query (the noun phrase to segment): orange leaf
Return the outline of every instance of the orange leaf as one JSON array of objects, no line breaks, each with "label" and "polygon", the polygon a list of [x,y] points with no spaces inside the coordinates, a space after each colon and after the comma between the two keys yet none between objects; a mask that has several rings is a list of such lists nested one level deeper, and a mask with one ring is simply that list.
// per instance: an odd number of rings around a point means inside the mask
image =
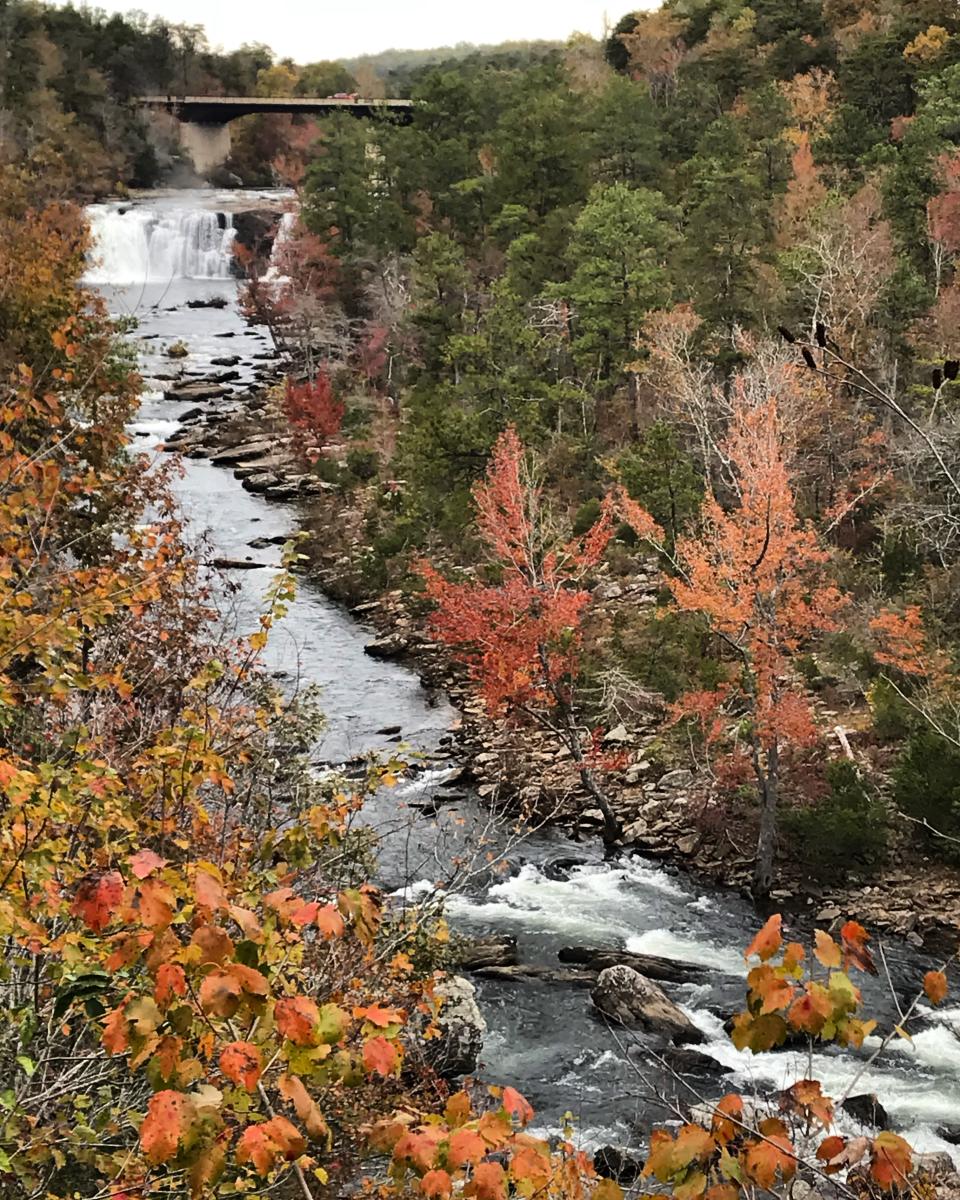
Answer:
[{"label": "orange leaf", "polygon": [[215,911],[227,907],[226,895],[222,883],[207,869],[202,868],[196,871],[195,882],[195,888],[197,903],[201,906]]},{"label": "orange leaf", "polygon": [[236,1151],[236,1160],[240,1165],[251,1164],[261,1177],[267,1175],[272,1168],[279,1152],[279,1147],[265,1130],[264,1125],[251,1125],[244,1130],[237,1144]]},{"label": "orange leaf", "polygon": [[96,873],[84,877],[78,885],[71,909],[72,913],[80,917],[90,929],[99,932],[106,928],[110,923],[123,898],[124,890],[124,881],[119,872],[115,870],[107,873]]},{"label": "orange leaf", "polygon": [[156,1093],[151,1097],[146,1114],[140,1128],[140,1144],[148,1160],[154,1164],[164,1163],[175,1155],[180,1141],[192,1122],[195,1112],[194,1103],[190,1097],[178,1091],[166,1090]]},{"label": "orange leaf", "polygon": [[262,1072],[262,1062],[259,1048],[248,1042],[234,1042],[226,1045],[220,1053],[220,1067],[224,1075],[233,1082],[244,1087],[249,1092],[253,1092]]},{"label": "orange leaf", "polygon": [[172,890],[160,880],[148,878],[142,881],[139,887],[139,910],[141,923],[148,929],[161,930],[172,924],[174,897]]},{"label": "orange leaf", "polygon": [[354,1008],[353,1013],[354,1019],[365,1020],[371,1024],[380,1028],[385,1028],[393,1024],[403,1023],[405,1016],[402,1010],[395,1009],[385,1009],[378,1004],[374,1004],[367,1007],[360,1007]]},{"label": "orange leaf", "polygon": [[735,1137],[739,1129],[739,1123],[743,1116],[743,1098],[738,1094],[732,1093],[724,1096],[717,1104],[712,1120],[712,1129],[715,1137],[722,1141],[728,1141]]},{"label": "orange leaf", "polygon": [[776,1180],[778,1169],[784,1181],[792,1177],[796,1170],[796,1160],[789,1139],[775,1134],[764,1141],[752,1143],[745,1154],[745,1168],[751,1179],[764,1189],[772,1188]]},{"label": "orange leaf", "polygon": [[200,987],[199,998],[201,1006],[205,1012],[226,1017],[233,1016],[240,1004],[242,990],[239,981],[232,972],[216,969],[205,977]]},{"label": "orange leaf", "polygon": [[182,997],[186,995],[187,989],[187,980],[182,967],[177,964],[164,963],[157,969],[154,993],[154,997],[159,1007],[166,1008],[175,997]]},{"label": "orange leaf", "polygon": [[932,1004],[938,1005],[946,998],[948,991],[947,977],[943,971],[935,971],[931,970],[925,974],[923,982],[924,992]]},{"label": "orange leaf", "polygon": [[398,1065],[398,1058],[396,1046],[381,1035],[379,1035],[366,1041],[363,1047],[363,1062],[366,1070],[384,1076],[391,1074]]},{"label": "orange leaf", "polygon": [[874,963],[871,952],[866,948],[866,943],[870,937],[866,930],[855,921],[847,921],[841,929],[841,941],[844,959],[844,966],[848,968],[851,963],[863,971],[873,975],[877,975],[877,969]]},{"label": "orange leaf", "polygon": [[782,944],[782,914],[774,914],[767,921],[751,942],[745,953],[744,957],[748,959],[755,954],[765,961],[772,957],[780,948]]},{"label": "orange leaf", "polygon": [[818,961],[825,967],[832,969],[840,968],[842,961],[841,949],[830,935],[818,928],[815,932],[815,940],[816,944],[815,955]]},{"label": "orange leaf", "polygon": [[330,940],[343,936],[345,930],[345,926],[342,916],[335,906],[331,904],[327,904],[318,909],[315,920],[318,929],[325,940]]},{"label": "orange leaf", "polygon": [[506,1176],[502,1166],[495,1162],[482,1162],[475,1167],[471,1181],[463,1190],[464,1195],[476,1196],[478,1200],[506,1200]]},{"label": "orange leaf", "polygon": [[277,1027],[283,1036],[296,1045],[304,1046],[313,1044],[315,1037],[315,1031],[319,1021],[319,1011],[316,1004],[306,996],[279,999],[275,1005],[274,1016]]},{"label": "orange leaf", "polygon": [[298,1118],[303,1122],[309,1136],[317,1141],[329,1137],[329,1128],[317,1104],[307,1091],[300,1077],[283,1074],[278,1080],[278,1088],[282,1096],[294,1105]]},{"label": "orange leaf", "polygon": [[873,1142],[871,1168],[871,1175],[875,1182],[885,1189],[904,1185],[912,1167],[912,1152],[908,1143],[902,1137],[886,1130],[879,1134]]},{"label": "orange leaf", "polygon": [[152,850],[145,848],[130,857],[129,861],[132,872],[137,879],[143,880],[155,870],[162,869],[166,864],[167,860],[159,856]]},{"label": "orange leaf", "polygon": [[235,948],[232,940],[225,930],[215,925],[201,925],[192,935],[191,942],[201,949],[201,962],[222,965],[226,959],[233,956]]},{"label": "orange leaf", "polygon": [[420,1188],[423,1194],[431,1200],[444,1200],[452,1194],[452,1179],[446,1170],[430,1170],[420,1181]]},{"label": "orange leaf", "polygon": [[456,1170],[468,1163],[476,1164],[486,1155],[488,1147],[484,1139],[476,1132],[466,1129],[460,1129],[449,1138],[448,1159],[449,1165]]},{"label": "orange leaf", "polygon": [[130,997],[129,996],[105,1018],[102,1039],[103,1044],[109,1055],[123,1053],[129,1046],[129,1029],[125,1014],[126,1005]]},{"label": "orange leaf", "polygon": [[508,1086],[503,1090],[502,1106],[507,1113],[516,1118],[525,1126],[534,1116],[534,1110],[522,1094],[514,1088]]}]

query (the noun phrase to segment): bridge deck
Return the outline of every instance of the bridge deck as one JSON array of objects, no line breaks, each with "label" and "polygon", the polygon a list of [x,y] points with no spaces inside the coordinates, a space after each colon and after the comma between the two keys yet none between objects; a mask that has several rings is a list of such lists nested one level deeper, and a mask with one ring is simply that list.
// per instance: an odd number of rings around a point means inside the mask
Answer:
[{"label": "bridge deck", "polygon": [[276,97],[171,95],[147,95],[136,98],[136,103],[144,107],[163,108],[173,113],[182,120],[205,124],[222,124],[241,116],[258,113],[317,114],[333,111],[347,111],[360,116],[391,115],[408,117],[414,105],[411,100],[331,97]]}]

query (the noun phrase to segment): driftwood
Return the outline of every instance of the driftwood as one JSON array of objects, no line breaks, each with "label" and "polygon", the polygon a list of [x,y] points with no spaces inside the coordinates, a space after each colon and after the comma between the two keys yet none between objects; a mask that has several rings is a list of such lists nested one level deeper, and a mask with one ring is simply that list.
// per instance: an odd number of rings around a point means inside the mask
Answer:
[{"label": "driftwood", "polygon": [[678,983],[702,980],[706,973],[705,968],[693,964],[658,956],[640,954],[614,949],[595,949],[583,947],[566,947],[557,952],[560,962],[579,966],[595,974],[614,966],[627,966],[649,979]]},{"label": "driftwood", "polygon": [[473,972],[487,978],[519,983],[532,982],[557,984],[587,988],[595,985],[597,976],[591,971],[545,965],[529,964],[511,964],[513,965],[491,966],[477,969]]}]

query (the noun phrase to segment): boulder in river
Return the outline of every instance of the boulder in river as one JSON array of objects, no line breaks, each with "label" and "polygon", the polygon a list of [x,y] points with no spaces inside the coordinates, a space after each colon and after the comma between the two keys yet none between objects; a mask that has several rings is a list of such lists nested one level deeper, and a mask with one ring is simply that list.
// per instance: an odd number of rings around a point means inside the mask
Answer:
[{"label": "boulder in river", "polygon": [[229,394],[230,389],[222,385],[204,380],[177,385],[164,391],[164,399],[175,401],[185,401],[194,403],[221,398]]},{"label": "boulder in river", "polygon": [[841,1108],[852,1116],[863,1125],[870,1128],[881,1130],[889,1128],[889,1116],[875,1093],[866,1093],[851,1096],[841,1102]]},{"label": "boulder in river", "polygon": [[399,657],[407,650],[408,646],[406,639],[399,635],[394,634],[384,636],[367,643],[364,647],[364,652],[371,657],[381,659],[390,659]]},{"label": "boulder in river", "polygon": [[447,978],[435,989],[444,1002],[435,1023],[440,1031],[440,1036],[423,1042],[423,1055],[439,1074],[446,1079],[473,1073],[476,1069],[487,1030],[486,1023],[476,1002],[474,985],[464,977],[454,975]]},{"label": "boulder in river", "polygon": [[590,995],[597,1010],[609,1020],[629,1028],[637,1028],[666,1035],[669,1040],[678,1043],[704,1041],[704,1035],[658,985],[628,966],[618,965],[602,970]]},{"label": "boulder in river", "polygon": [[643,1161],[616,1147],[603,1145],[594,1154],[593,1159],[594,1167],[601,1177],[613,1180],[622,1185],[629,1187],[639,1179],[643,1168]]}]

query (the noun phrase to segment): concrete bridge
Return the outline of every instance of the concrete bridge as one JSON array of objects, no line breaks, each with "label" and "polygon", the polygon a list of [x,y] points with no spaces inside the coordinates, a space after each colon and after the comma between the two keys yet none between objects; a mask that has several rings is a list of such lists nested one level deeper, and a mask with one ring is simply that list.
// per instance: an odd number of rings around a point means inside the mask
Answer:
[{"label": "concrete bridge", "polygon": [[381,100],[356,97],[293,97],[150,95],[138,97],[135,102],[142,108],[165,111],[176,117],[180,123],[181,145],[189,152],[198,172],[205,174],[222,165],[229,156],[231,148],[230,122],[240,117],[258,113],[269,113],[319,115],[340,111],[359,117],[386,117],[403,122],[410,121],[414,104],[408,100],[385,99]]}]

